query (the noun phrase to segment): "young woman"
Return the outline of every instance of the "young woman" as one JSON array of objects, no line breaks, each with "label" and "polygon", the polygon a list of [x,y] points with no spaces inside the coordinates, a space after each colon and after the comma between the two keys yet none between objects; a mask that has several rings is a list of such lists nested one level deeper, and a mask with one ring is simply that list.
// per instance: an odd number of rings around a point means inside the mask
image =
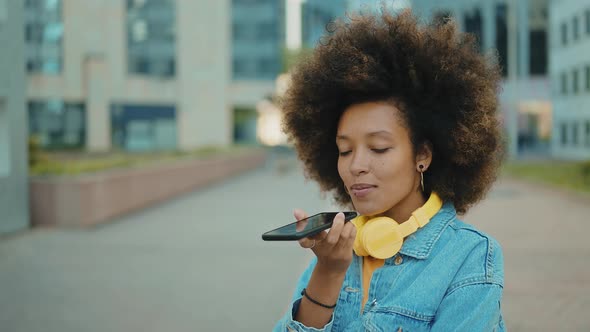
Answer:
[{"label": "young woman", "polygon": [[[338,214],[330,231],[300,241],[300,245],[313,251],[316,256],[301,277],[296,289],[291,308],[275,327],[277,331],[504,331],[500,307],[503,285],[503,259],[500,245],[490,236],[459,220],[457,216],[484,197],[495,178],[500,159],[501,139],[496,113],[500,75],[497,65],[479,54],[471,37],[457,32],[453,23],[421,26],[409,12],[398,16],[385,12],[376,16],[358,16],[337,24],[309,58],[294,70],[291,86],[284,99],[285,127],[304,165],[308,177],[318,182],[322,190],[332,192],[337,202],[355,209],[362,216],[345,224],[343,214]],[[300,219],[307,215],[302,211],[295,211],[295,218]]]}]

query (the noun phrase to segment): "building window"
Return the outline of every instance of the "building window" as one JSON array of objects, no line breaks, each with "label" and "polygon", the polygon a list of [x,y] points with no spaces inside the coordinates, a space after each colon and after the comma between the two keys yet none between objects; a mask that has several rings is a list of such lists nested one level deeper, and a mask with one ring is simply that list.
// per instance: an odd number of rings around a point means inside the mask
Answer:
[{"label": "building window", "polygon": [[572,123],[572,144],[575,146],[579,145],[578,144],[578,127],[577,122],[573,122],[575,123]]},{"label": "building window", "polygon": [[585,26],[586,34],[590,35],[590,9],[587,9],[585,12]]},{"label": "building window", "polygon": [[503,76],[506,77],[508,72],[508,63],[507,59],[508,53],[508,47],[507,14],[508,8],[504,3],[496,5],[495,15],[496,23],[496,47],[498,52],[499,60]]},{"label": "building window", "polygon": [[[236,80],[262,80],[275,79],[281,70],[282,57],[281,50],[284,45],[284,1],[266,0],[232,0],[231,18],[233,26],[232,46],[232,78]],[[309,8],[303,5],[302,19],[307,19]],[[267,59],[271,59],[276,65],[269,66]]]},{"label": "building window", "polygon": [[576,69],[575,68],[572,72],[572,94],[577,94],[579,90],[578,87],[578,70]]},{"label": "building window", "polygon": [[590,92],[590,65],[587,65],[585,68],[585,90],[588,92]]},{"label": "building window", "polygon": [[111,132],[113,147],[132,152],[142,152],[168,150],[175,150],[177,147],[177,131],[176,110],[174,105],[163,106],[157,105],[119,104],[115,104],[111,106]]},{"label": "building window", "polygon": [[279,65],[275,59],[267,57],[268,58],[262,58],[258,60],[258,69],[262,77],[272,79],[276,72],[277,72],[277,68]]},{"label": "building window", "polygon": [[567,145],[568,141],[567,125],[564,123],[562,123],[561,126],[561,145]]},{"label": "building window", "polygon": [[236,77],[239,77],[245,74],[246,70],[246,67],[243,60],[241,59],[233,59],[233,72]]},{"label": "building window", "polygon": [[25,1],[25,26],[26,58],[25,62],[27,71],[31,73],[58,74],[62,71],[63,61],[63,51],[62,47],[63,39],[62,4],[62,0],[36,0],[36,1]]},{"label": "building window", "polygon": [[590,121],[586,121],[585,126],[585,143],[586,147],[590,147]]},{"label": "building window", "polygon": [[529,22],[528,22],[529,46],[529,66],[528,70],[530,75],[541,75],[546,76],[548,69],[548,27],[549,27],[547,11],[547,3],[544,3],[539,6],[535,6],[531,7],[528,13]]},{"label": "building window", "polygon": [[174,0],[127,0],[127,23],[128,73],[166,78],[175,76],[176,72],[176,9]]},{"label": "building window", "polygon": [[257,30],[257,39],[261,41],[272,39],[276,38],[276,35],[278,31],[278,29],[274,21],[270,22],[267,22],[261,23],[256,26]]},{"label": "building window", "polygon": [[561,29],[561,42],[563,46],[567,45],[568,40],[567,29],[567,23],[563,22],[560,27]]},{"label": "building window", "polygon": [[561,85],[560,83],[561,89],[561,93],[562,95],[566,95],[567,93],[567,73],[563,72],[560,77],[561,79]]},{"label": "building window", "polygon": [[575,16],[573,17],[572,26],[572,39],[575,41],[579,39],[579,20],[577,16]]},{"label": "building window", "polygon": [[481,14],[479,9],[477,9],[471,13],[467,13],[464,18],[465,31],[474,35],[476,39],[476,44],[479,50],[483,49],[482,48],[482,19]]},{"label": "building window", "polygon": [[530,66],[529,70],[531,75],[543,75],[547,74],[547,35],[546,30],[542,30],[530,30],[530,45],[529,60]]},{"label": "building window", "polygon": [[81,148],[85,146],[85,135],[86,131],[85,124],[85,106],[81,103],[66,103],[61,100],[46,100],[42,101],[32,101],[28,103],[29,125],[29,133],[37,137],[42,147],[50,149]]}]

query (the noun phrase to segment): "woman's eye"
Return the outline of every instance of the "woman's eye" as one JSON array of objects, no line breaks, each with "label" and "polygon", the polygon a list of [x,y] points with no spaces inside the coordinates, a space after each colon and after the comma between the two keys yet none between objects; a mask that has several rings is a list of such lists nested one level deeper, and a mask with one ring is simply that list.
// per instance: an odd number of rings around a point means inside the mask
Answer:
[{"label": "woman's eye", "polygon": [[351,151],[341,151],[343,152],[339,152],[340,157],[341,156],[344,156],[349,155]]},{"label": "woman's eye", "polygon": [[379,153],[383,153],[387,152],[390,148],[385,148],[383,149],[372,149],[373,152]]}]

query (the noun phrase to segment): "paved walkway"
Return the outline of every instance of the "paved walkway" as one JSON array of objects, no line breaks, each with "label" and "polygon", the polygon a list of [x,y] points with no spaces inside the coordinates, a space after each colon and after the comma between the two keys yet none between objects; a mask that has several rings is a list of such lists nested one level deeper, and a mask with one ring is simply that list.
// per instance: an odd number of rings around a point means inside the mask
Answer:
[{"label": "paved walkway", "polygon": [[[269,243],[261,241],[260,234],[272,227],[291,221],[293,207],[303,207],[311,213],[331,209],[329,202],[321,199],[315,184],[304,180],[297,170],[267,167],[197,193],[193,193],[103,226],[86,230],[37,230],[0,239],[0,330],[13,332],[162,331],[269,331],[284,311],[297,278],[311,256],[293,243]],[[465,218],[495,236],[503,245],[506,258],[506,287],[503,308],[509,331],[590,331],[590,242],[587,238],[590,231],[590,200],[508,181],[501,181],[487,199]]]},{"label": "paved walkway", "polygon": [[486,200],[469,212],[465,219],[496,237],[503,246],[505,261],[505,287],[503,309],[508,331],[590,331],[590,196],[574,194],[542,187],[504,179],[497,184]]}]

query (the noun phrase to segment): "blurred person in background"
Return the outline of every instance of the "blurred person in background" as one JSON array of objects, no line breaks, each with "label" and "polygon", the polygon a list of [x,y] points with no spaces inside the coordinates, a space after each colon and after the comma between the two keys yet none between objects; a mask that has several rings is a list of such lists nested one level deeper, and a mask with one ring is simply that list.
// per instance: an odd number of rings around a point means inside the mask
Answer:
[{"label": "blurred person in background", "polygon": [[[485,196],[495,179],[501,158],[501,137],[496,114],[500,72],[496,62],[478,53],[472,37],[458,32],[453,21],[421,26],[410,13],[395,15],[383,10],[381,14],[352,16],[349,21],[336,22],[311,56],[295,68],[291,85],[283,100],[285,129],[305,166],[306,175],[319,183],[323,191],[333,193],[336,201],[344,206],[354,208],[361,216],[345,223],[343,214],[337,215],[330,230],[299,241],[301,247],[311,250],[316,255],[300,278],[289,309],[275,327],[275,331],[499,331],[505,330],[500,306],[504,279],[502,250],[496,240],[457,218]],[[305,212],[296,209],[294,215],[297,220],[307,217]]]}]

